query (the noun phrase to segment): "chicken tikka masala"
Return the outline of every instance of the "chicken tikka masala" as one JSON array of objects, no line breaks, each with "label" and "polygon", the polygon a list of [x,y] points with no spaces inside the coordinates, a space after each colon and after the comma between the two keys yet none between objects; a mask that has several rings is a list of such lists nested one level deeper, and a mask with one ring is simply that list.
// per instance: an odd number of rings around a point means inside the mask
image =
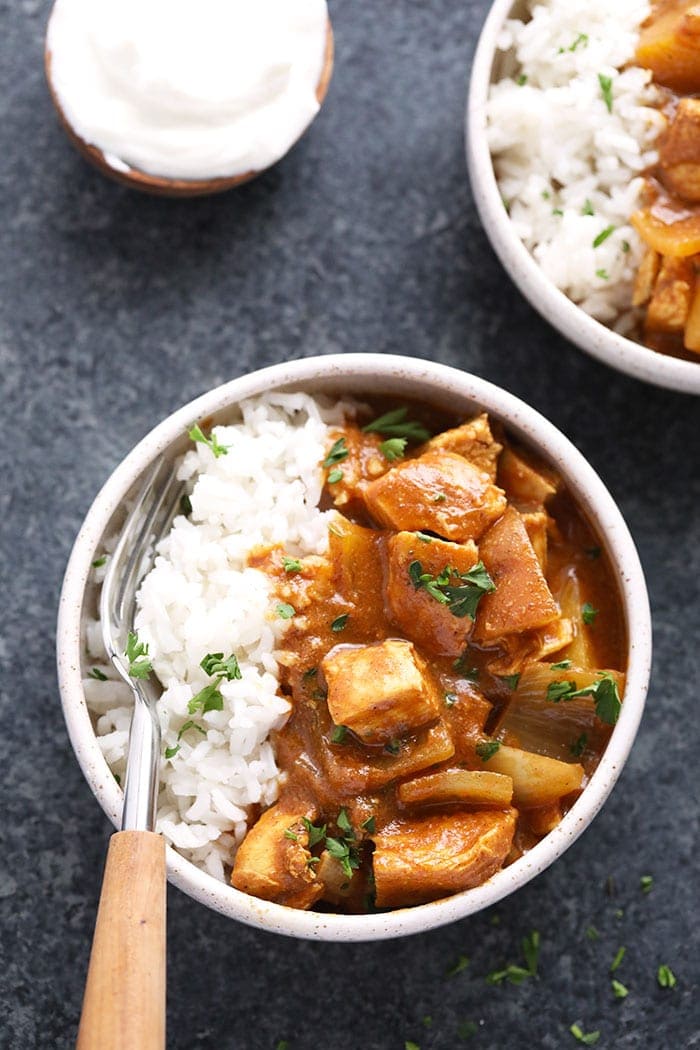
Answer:
[{"label": "chicken tikka masala", "polygon": [[619,712],[624,686],[625,631],[611,565],[555,470],[505,435],[484,413],[459,424],[423,409],[376,402],[373,415],[350,420],[336,432],[323,464],[327,507],[333,508],[327,556],[294,559],[278,548],[254,550],[250,563],[274,578],[280,613],[290,621],[278,658],[293,713],[274,739],[282,780],[278,802],[258,815],[236,854],[231,883],[240,890],[284,905],[355,913],[421,904],[479,885],[522,854],[556,826],[584,788],[599,759]]}]

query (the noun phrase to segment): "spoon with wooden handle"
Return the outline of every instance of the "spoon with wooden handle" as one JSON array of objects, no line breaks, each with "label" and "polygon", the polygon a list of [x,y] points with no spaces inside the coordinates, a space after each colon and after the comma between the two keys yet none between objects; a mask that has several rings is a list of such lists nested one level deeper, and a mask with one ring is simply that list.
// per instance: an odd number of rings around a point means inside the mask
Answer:
[{"label": "spoon with wooden handle", "polygon": [[[111,164],[101,149],[80,137],[70,124],[62,108],[52,81],[50,49],[46,45],[44,59],[46,77],[51,97],[62,127],[69,139],[79,152],[103,174],[129,187],[154,195],[173,197],[189,197],[209,195],[225,191],[244,184],[259,175],[261,171],[251,171],[236,175],[204,179],[186,179],[157,176],[132,168],[118,169]],[[334,54],[334,39],[330,19],[327,24],[326,43],[323,65],[316,90],[316,97],[320,105],[325,99],[333,70]]]},{"label": "spoon with wooden handle", "polygon": [[160,750],[160,728],[156,709],[157,693],[146,648],[132,631],[138,586],[151,565],[158,539],[166,533],[179,507],[183,486],[169,463],[157,461],[148,474],[108,564],[100,599],[100,617],[105,648],[116,670],[133,691],[134,707],[129,742],[121,829],[110,840],[87,977],[77,1043],[77,1050],[162,1050],[165,1046],[166,969],[166,864],[164,839],[154,832]]}]

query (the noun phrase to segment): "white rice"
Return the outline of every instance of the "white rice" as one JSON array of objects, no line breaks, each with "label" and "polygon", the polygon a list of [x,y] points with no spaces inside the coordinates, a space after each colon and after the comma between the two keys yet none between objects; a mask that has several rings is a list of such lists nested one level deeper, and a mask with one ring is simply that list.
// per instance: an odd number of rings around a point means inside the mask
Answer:
[{"label": "white rice", "polygon": [[[320,463],[329,447],[330,427],[343,421],[344,404],[329,410],[305,394],[269,394],[241,404],[242,422],[213,429],[219,443],[228,447],[228,453],[216,459],[208,447],[199,443],[184,457],[178,475],[192,484],[190,517],[176,518],[139,593],[136,626],[140,641],[147,642],[155,671],[165,689],[158,703],[163,749],[181,747],[171,759],[161,758],[157,826],[167,840],[189,859],[221,879],[247,829],[248,808],[256,804],[269,805],[277,797],[280,775],[269,739],[270,730],[284,725],[290,704],[279,693],[278,664],[274,653],[289,623],[279,617],[267,576],[247,566],[247,555],[253,546],[281,544],[292,557],[322,554],[327,546],[328,513],[317,510],[323,479]],[[98,742],[112,771],[123,779],[131,713],[130,691],[101,663],[107,682],[87,677],[84,683],[89,708],[95,713]],[[187,702],[211,680],[199,666],[203,657],[211,652],[236,653],[243,678],[221,684],[224,710],[190,715]],[[105,661],[98,622],[87,629],[87,648],[94,662]],[[206,733],[190,730],[177,737],[187,720],[195,720]],[[103,567],[95,573],[99,583]]]},{"label": "white rice", "polygon": [[[634,66],[622,67],[633,60],[640,26],[651,8],[645,0],[529,0],[529,21],[508,20],[500,37],[499,48],[515,61],[514,74],[492,85],[488,106],[488,138],[501,193],[518,234],[550,280],[594,318],[628,333],[637,320],[630,306],[634,276],[643,254],[642,242],[628,220],[639,205],[643,172],[657,160],[655,142],[666,121],[654,103],[659,99],[649,71]],[[611,112],[607,107],[599,77],[611,79]],[[615,231],[595,248],[594,241],[611,225]]]}]

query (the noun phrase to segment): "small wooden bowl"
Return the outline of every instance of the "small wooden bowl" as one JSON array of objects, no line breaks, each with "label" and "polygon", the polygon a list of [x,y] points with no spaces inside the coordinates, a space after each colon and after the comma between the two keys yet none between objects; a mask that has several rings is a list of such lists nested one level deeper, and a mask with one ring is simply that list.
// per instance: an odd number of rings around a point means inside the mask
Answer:
[{"label": "small wooden bowl", "polygon": [[[252,171],[233,176],[190,180],[152,175],[137,169],[119,170],[110,164],[102,150],[81,138],[70,125],[63,111],[53,86],[51,75],[51,53],[47,46],[45,50],[45,72],[51,97],[63,129],[71,142],[81,154],[86,159],[104,175],[130,188],[154,195],[170,197],[193,197],[219,193],[239,186],[255,178],[262,171]],[[328,20],[324,61],[315,96],[321,106],[325,98],[333,71],[334,51],[334,38],[331,24]]]}]

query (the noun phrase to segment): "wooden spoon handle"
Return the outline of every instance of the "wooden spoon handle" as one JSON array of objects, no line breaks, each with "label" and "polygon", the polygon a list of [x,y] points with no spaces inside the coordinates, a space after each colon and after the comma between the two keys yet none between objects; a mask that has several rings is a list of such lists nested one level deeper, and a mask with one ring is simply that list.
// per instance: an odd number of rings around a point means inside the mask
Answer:
[{"label": "wooden spoon handle", "polygon": [[94,935],[77,1041],[77,1050],[161,1050],[165,1047],[166,953],[166,914],[165,843],[160,835],[144,831],[122,831],[114,834],[110,841]]}]

